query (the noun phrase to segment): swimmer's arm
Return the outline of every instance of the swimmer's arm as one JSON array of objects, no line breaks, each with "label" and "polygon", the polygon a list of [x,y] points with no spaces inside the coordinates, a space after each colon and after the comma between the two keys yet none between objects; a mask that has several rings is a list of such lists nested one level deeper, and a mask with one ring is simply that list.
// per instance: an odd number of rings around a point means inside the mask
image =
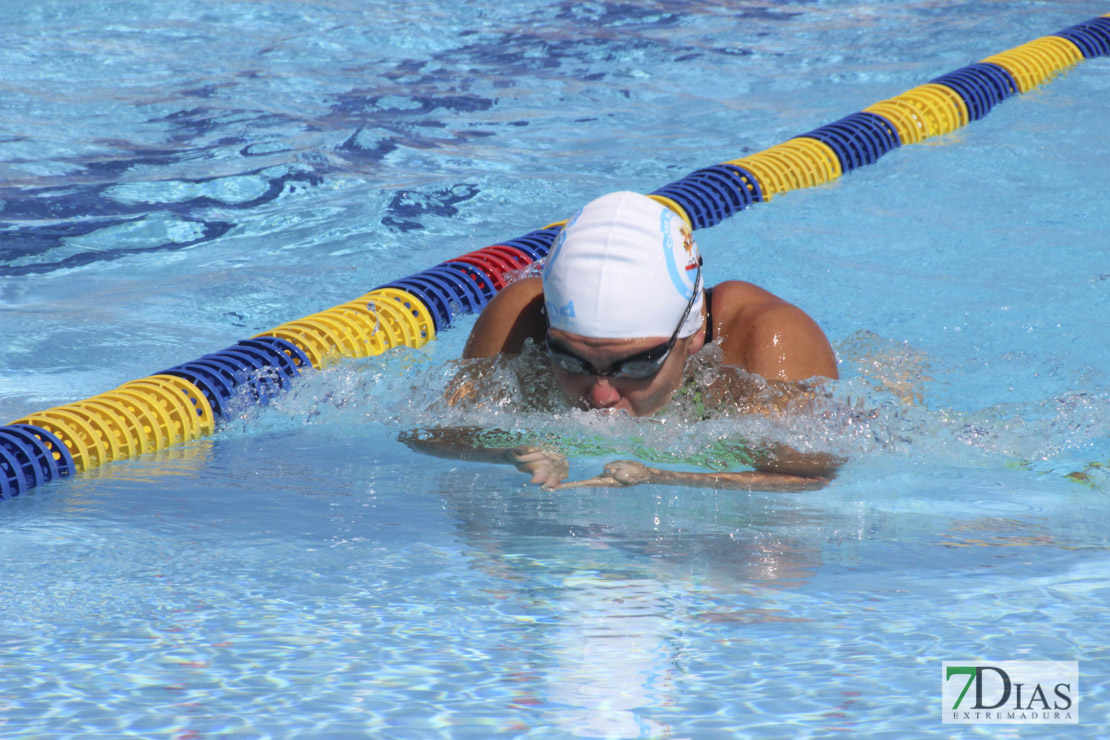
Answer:
[{"label": "swimmer's arm", "polygon": [[798,475],[760,470],[733,472],[713,472],[709,473],[674,471],[652,468],[635,461],[623,460],[607,464],[604,474],[591,479],[560,484],[556,488],[595,487],[626,487],[645,484],[659,484],[675,486],[787,492],[817,490],[828,484],[831,478],[814,475]]},{"label": "swimmer's arm", "polygon": [[685,473],[680,470],[653,470],[653,476],[649,483],[660,483],[675,486],[687,486],[695,488],[737,488],[743,490],[815,490],[828,486],[829,478],[788,475],[784,473],[770,473],[765,470],[742,470],[738,473]]},{"label": "swimmer's arm", "polygon": [[786,446],[777,444],[746,449],[753,458],[751,464],[757,473],[822,480],[827,483],[837,476],[839,470],[848,460],[825,452],[802,452]]},{"label": "swimmer's arm", "polygon": [[846,460],[827,453],[804,453],[782,445],[772,445],[755,448],[743,447],[743,452],[750,457],[750,463],[756,470],[732,472],[697,472],[675,471],[653,468],[636,461],[620,460],[608,464],[603,474],[590,479],[560,484],[557,488],[590,487],[625,487],[644,484],[660,484],[676,486],[771,491],[803,491],[821,489],[835,477]]},{"label": "swimmer's arm", "polygon": [[820,489],[830,482],[829,478],[817,476],[804,476],[758,470],[734,472],[713,472],[705,473],[663,470],[649,468],[651,476],[647,483],[711,488],[771,491],[804,491]]},{"label": "swimmer's arm", "polygon": [[479,436],[480,429],[476,427],[442,427],[429,429],[407,430],[399,434],[397,439],[415,451],[435,457],[469,461],[502,463],[509,462],[508,453],[511,448],[503,447],[490,447],[482,445]]},{"label": "swimmer's arm", "polygon": [[497,447],[484,445],[481,435],[491,431],[475,427],[441,427],[437,428],[405,431],[399,435],[399,440],[415,451],[441,458],[479,462],[512,464],[519,470],[532,476],[530,482],[538,484],[545,488],[554,488],[569,475],[569,463],[565,455],[551,448],[533,445],[519,445],[511,447]]}]

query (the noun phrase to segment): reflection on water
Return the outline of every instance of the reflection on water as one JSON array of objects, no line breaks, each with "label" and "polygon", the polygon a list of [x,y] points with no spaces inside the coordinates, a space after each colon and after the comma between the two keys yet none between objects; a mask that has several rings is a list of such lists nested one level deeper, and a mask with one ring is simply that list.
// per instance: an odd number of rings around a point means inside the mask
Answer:
[{"label": "reflection on water", "polygon": [[820,566],[819,534],[827,524],[818,511],[795,496],[678,491],[629,491],[593,496],[519,489],[491,474],[490,485],[474,487],[471,477],[459,471],[441,475],[436,490],[450,511],[472,566],[506,584],[500,594],[502,613],[514,615],[514,642],[525,646],[526,671],[513,705],[539,711],[545,724],[569,735],[588,737],[669,737],[670,723],[684,715],[683,693],[700,680],[694,668],[700,650],[689,642],[709,624],[745,630],[754,625],[809,621],[793,613],[779,594],[804,586]]},{"label": "reflection on water", "polygon": [[558,730],[588,737],[648,737],[663,735],[670,729],[660,721],[638,716],[634,710],[649,706],[664,707],[675,703],[676,652],[674,623],[685,621],[681,602],[667,597],[667,584],[651,579],[608,579],[601,574],[585,573],[571,575],[564,581],[565,593],[561,604],[565,616],[550,640],[551,665],[545,670],[544,681],[548,684],[547,699],[553,706],[553,721]]}]

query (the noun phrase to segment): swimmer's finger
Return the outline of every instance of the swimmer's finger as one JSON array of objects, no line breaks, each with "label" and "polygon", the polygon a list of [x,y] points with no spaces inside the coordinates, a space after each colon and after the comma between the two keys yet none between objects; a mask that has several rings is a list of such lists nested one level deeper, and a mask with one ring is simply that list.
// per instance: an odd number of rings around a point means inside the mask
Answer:
[{"label": "swimmer's finger", "polygon": [[557,471],[547,467],[534,470],[530,483],[538,484],[542,487],[549,489],[553,489],[557,486],[564,476],[560,475]]},{"label": "swimmer's finger", "polygon": [[567,477],[569,470],[569,463],[564,455],[557,452],[535,448],[528,448],[523,451],[521,447],[510,451],[510,458],[521,472],[525,472],[531,474],[530,483],[537,484],[550,490]]}]

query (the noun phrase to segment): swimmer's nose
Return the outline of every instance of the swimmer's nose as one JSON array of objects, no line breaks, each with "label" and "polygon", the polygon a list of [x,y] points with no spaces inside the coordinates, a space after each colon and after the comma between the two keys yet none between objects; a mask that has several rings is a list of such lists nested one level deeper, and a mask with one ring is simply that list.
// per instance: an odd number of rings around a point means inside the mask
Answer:
[{"label": "swimmer's nose", "polygon": [[587,402],[591,408],[599,409],[613,406],[619,402],[621,398],[620,394],[608,379],[603,377],[598,377],[591,384],[586,395]]}]

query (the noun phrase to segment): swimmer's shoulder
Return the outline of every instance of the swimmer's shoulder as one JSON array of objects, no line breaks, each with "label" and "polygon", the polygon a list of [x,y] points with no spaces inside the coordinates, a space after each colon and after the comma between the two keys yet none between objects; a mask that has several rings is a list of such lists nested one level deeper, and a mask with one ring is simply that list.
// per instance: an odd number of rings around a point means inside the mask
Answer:
[{"label": "swimmer's shoulder", "polygon": [[776,308],[792,305],[772,293],[752,283],[736,280],[729,280],[716,284],[712,290],[710,311],[714,321],[714,336],[727,338],[741,329],[749,327],[754,322],[764,317]]},{"label": "swimmer's shoulder", "polygon": [[479,316],[469,336],[463,352],[463,358],[491,357],[500,354],[518,354],[522,351],[525,341],[530,338],[537,342],[544,340],[546,329],[546,323],[543,311],[543,293],[542,280],[537,277],[529,277],[513,282],[495,295]]},{"label": "swimmer's shoulder", "polygon": [[724,362],[767,377],[782,380],[800,380],[815,376],[837,377],[835,357],[824,333],[813,319],[801,309],[767,290],[746,281],[724,281],[713,288],[711,309],[715,328],[714,336],[719,338]]}]

